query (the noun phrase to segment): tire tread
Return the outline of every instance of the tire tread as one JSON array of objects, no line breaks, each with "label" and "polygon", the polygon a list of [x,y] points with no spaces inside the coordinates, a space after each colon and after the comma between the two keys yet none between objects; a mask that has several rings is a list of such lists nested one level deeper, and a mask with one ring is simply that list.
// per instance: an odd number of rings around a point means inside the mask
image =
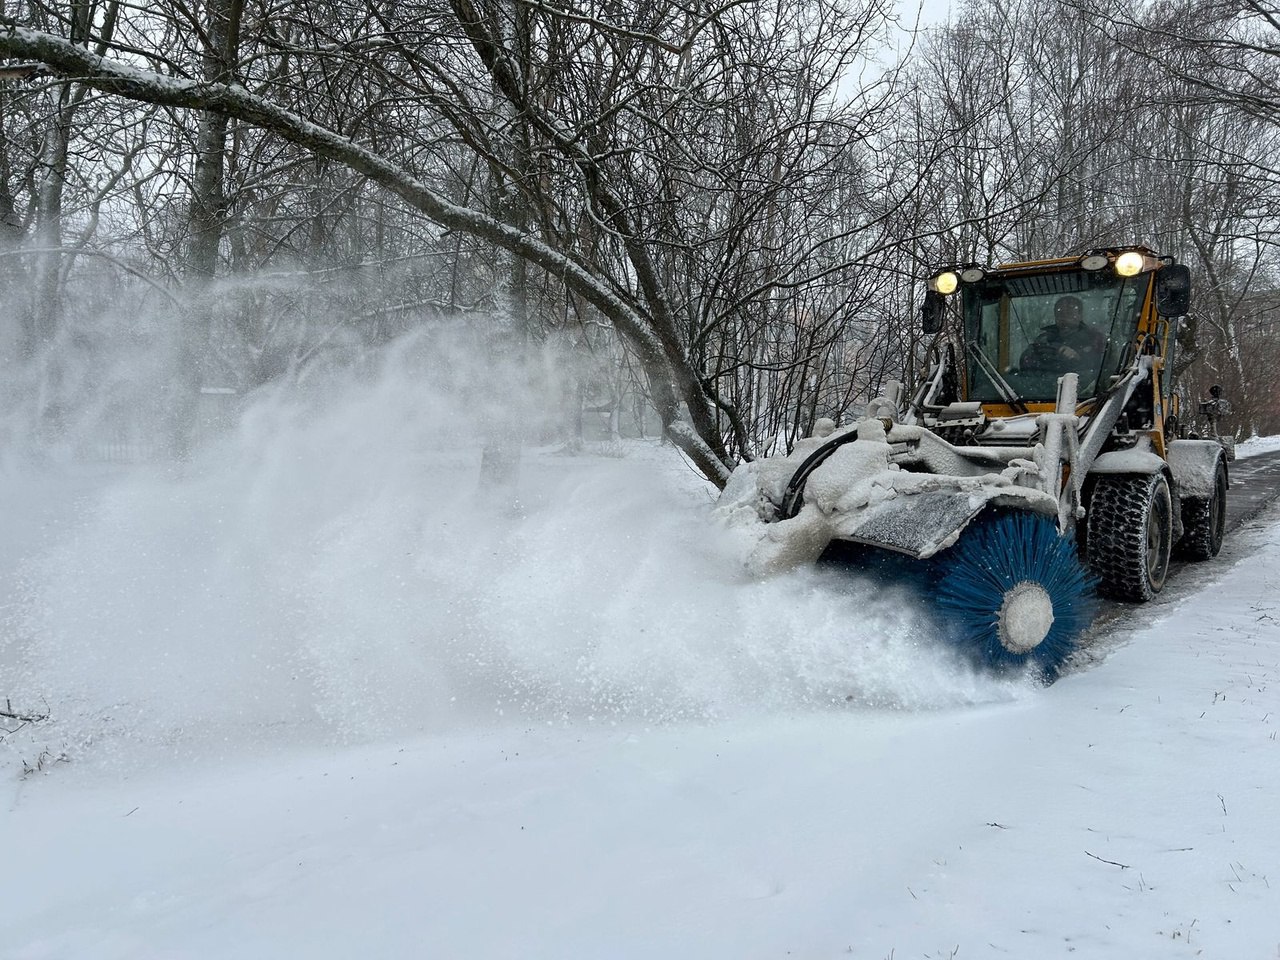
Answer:
[{"label": "tire tread", "polygon": [[1099,592],[1114,599],[1142,602],[1152,599],[1159,591],[1151,584],[1146,572],[1147,517],[1160,476],[1111,475],[1099,478],[1093,490],[1087,520],[1088,565],[1099,581]]},{"label": "tire tread", "polygon": [[[1215,491],[1208,497],[1183,497],[1181,510],[1184,532],[1176,547],[1179,556],[1196,562],[1211,559],[1219,552],[1223,537],[1221,529],[1215,531],[1212,521],[1212,499],[1224,494],[1226,481],[1224,468],[1219,463],[1215,477]],[[1219,526],[1225,524],[1225,514],[1219,517]],[[1223,488],[1221,495],[1216,486],[1220,484]]]}]

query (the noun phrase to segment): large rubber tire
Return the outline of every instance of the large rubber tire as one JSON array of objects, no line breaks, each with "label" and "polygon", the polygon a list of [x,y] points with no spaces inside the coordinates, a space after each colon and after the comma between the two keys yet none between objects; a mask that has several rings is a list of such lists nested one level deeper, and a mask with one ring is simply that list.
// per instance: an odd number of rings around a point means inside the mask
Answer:
[{"label": "large rubber tire", "polygon": [[1209,497],[1184,497],[1182,501],[1182,517],[1184,532],[1177,546],[1178,555],[1196,561],[1211,559],[1219,553],[1223,541],[1225,529],[1227,488],[1228,484],[1225,465],[1219,460],[1216,468],[1213,492]]},{"label": "large rubber tire", "polygon": [[1099,591],[1110,598],[1136,602],[1147,602],[1161,591],[1167,577],[1172,543],[1172,498],[1167,480],[1163,475],[1105,475],[1097,478],[1086,517],[1088,562],[1090,569],[1099,581]]}]

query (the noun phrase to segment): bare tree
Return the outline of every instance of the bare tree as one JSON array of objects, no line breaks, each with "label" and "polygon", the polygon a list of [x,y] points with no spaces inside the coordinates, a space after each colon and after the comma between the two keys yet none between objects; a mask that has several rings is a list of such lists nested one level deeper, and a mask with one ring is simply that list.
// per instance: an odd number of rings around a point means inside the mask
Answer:
[{"label": "bare tree", "polygon": [[[430,3],[389,11],[381,7],[335,4],[330,19],[285,23],[267,54],[246,67],[244,86],[204,75],[190,80],[162,53],[135,40],[111,60],[51,32],[0,19],[0,54],[39,62],[87,87],[169,107],[223,115],[380,185],[440,226],[506,250],[539,275],[566,287],[614,327],[646,373],[649,394],[670,436],[712,480],[724,480],[735,451],[749,453],[754,441],[743,412],[729,399],[742,372],[823,364],[851,299],[838,293],[855,266],[874,256],[875,244],[850,242],[849,237],[883,231],[883,221],[852,210],[820,227],[824,196],[840,163],[846,164],[890,98],[874,85],[852,110],[841,111],[834,85],[842,71],[873,44],[887,11],[875,6],[852,15],[836,3],[804,4],[779,0],[750,8],[657,0],[603,15],[588,7],[457,1],[446,7]],[[350,129],[345,99],[290,82],[290,75],[347,64],[373,78],[380,96]],[[488,204],[475,191],[458,203],[442,186],[461,171],[447,163],[458,145],[480,159],[508,199]],[[787,320],[804,333],[790,355],[740,348],[723,334],[745,315],[758,330]],[[378,29],[347,37],[341,25],[354,19]],[[270,62],[288,59],[288,73]],[[787,388],[797,401],[805,389]]]}]

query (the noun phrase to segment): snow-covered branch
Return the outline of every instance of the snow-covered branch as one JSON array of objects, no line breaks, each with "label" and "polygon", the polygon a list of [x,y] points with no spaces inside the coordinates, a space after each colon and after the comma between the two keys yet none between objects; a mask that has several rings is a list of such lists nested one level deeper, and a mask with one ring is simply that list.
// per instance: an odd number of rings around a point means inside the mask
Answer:
[{"label": "snow-covered branch", "polygon": [[[166,76],[103,57],[54,35],[24,27],[8,16],[0,19],[0,57],[40,62],[54,73],[90,88],[146,103],[212,112],[251,124],[319,156],[339,162],[395,194],[439,225],[483,239],[520,257],[558,278],[603,314],[632,345],[651,379],[655,403],[665,423],[675,422],[681,400],[693,407],[706,404],[704,398],[687,393],[697,389],[696,379],[669,333],[665,337],[655,330],[652,306],[630,301],[610,282],[530,232],[479,210],[455,203],[401,166],[370,148],[234,83],[205,82]],[[721,447],[718,437],[707,437],[708,427],[699,423],[702,442],[685,450],[710,479],[722,479],[727,465],[723,455],[706,453]],[[683,447],[684,432],[671,435]],[[686,394],[677,398],[674,384]]]}]

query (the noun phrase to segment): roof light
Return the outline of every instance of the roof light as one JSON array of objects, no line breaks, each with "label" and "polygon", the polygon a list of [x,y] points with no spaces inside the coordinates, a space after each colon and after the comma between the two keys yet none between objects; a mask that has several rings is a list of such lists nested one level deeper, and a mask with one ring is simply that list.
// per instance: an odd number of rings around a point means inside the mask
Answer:
[{"label": "roof light", "polygon": [[948,295],[952,293],[957,289],[959,282],[959,277],[954,271],[946,271],[939,274],[931,281],[931,285],[934,290],[944,295]]},{"label": "roof light", "polygon": [[1091,253],[1081,258],[1079,262],[1082,269],[1088,271],[1096,271],[1105,268],[1109,263],[1109,259],[1105,254],[1095,253]]},{"label": "roof light", "polygon": [[981,281],[986,275],[986,271],[983,267],[972,266],[961,271],[959,275],[960,280],[966,283],[975,283]]},{"label": "roof light", "polygon": [[1135,276],[1142,271],[1144,264],[1144,258],[1142,254],[1136,251],[1128,251],[1118,256],[1115,262],[1115,269],[1117,274],[1123,277],[1130,277]]}]

